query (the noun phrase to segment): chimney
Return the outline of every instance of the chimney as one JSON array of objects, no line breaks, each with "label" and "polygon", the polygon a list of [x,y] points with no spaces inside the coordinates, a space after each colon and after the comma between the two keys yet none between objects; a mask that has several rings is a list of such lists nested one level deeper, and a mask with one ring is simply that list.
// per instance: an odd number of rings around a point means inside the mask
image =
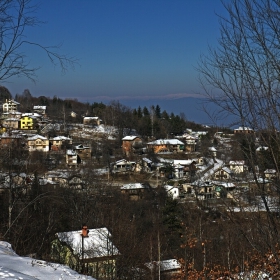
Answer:
[{"label": "chimney", "polygon": [[83,225],[82,230],[82,234],[81,232],[82,237],[88,237],[89,230],[88,229],[86,225]]}]

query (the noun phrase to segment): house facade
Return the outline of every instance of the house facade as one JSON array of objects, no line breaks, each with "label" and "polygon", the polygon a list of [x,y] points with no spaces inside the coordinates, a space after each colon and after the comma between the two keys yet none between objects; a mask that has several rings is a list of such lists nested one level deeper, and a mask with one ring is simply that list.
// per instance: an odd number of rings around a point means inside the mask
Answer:
[{"label": "house facade", "polygon": [[140,148],[142,147],[143,143],[141,138],[137,136],[124,136],[126,137],[122,138],[122,147],[123,153],[127,155],[128,156],[132,153],[136,151]]},{"label": "house facade", "polygon": [[38,151],[47,152],[49,151],[49,142],[48,138],[45,137],[40,135],[35,135],[33,136],[28,138],[27,141],[27,145],[30,152],[34,151]]},{"label": "house facade", "polygon": [[4,102],[3,105],[3,110],[4,114],[6,112],[14,112],[18,111],[18,105],[21,104],[13,100],[6,100],[5,104]]},{"label": "house facade", "polygon": [[121,160],[115,162],[111,164],[112,172],[121,172],[134,171],[136,166],[136,162],[132,161],[129,161],[125,159],[121,159]]},{"label": "house facade", "polygon": [[95,125],[99,126],[101,123],[101,119],[100,121],[99,117],[84,117],[83,120],[83,124],[86,125]]},{"label": "house facade", "polygon": [[234,129],[234,134],[253,134],[254,132],[254,130],[248,127],[240,127],[236,129]]},{"label": "house facade", "polygon": [[20,129],[25,130],[33,130],[35,126],[36,119],[34,117],[28,116],[22,116],[20,120]]},{"label": "house facade", "polygon": [[69,167],[73,167],[72,166],[74,167],[77,166],[78,162],[78,156],[76,152],[76,151],[69,149],[70,150],[66,150],[66,163]]},{"label": "house facade", "polygon": [[20,123],[19,119],[15,118],[7,118],[2,120],[2,125],[7,128],[14,129],[19,129],[20,125]]},{"label": "house facade", "polygon": [[81,161],[85,161],[91,158],[91,147],[86,145],[80,144],[81,145],[76,145],[74,148],[74,149],[76,152]]},{"label": "house facade", "polygon": [[247,169],[245,165],[245,161],[244,160],[240,160],[238,161],[231,161],[229,162],[229,166],[230,170],[232,170],[235,174],[239,174],[243,173]]},{"label": "house facade", "polygon": [[233,175],[233,171],[230,169],[226,167],[223,167],[215,171],[214,176],[213,176],[215,180],[227,180],[231,179],[232,175]]},{"label": "house facade", "polygon": [[55,151],[59,151],[64,149],[62,148],[67,148],[67,146],[72,144],[72,139],[68,137],[62,136],[58,136],[56,137],[50,138],[50,150]]},{"label": "house facade", "polygon": [[33,110],[34,112],[39,114],[44,115],[46,114],[46,106],[33,106]]},{"label": "house facade", "polygon": [[147,148],[153,150],[153,152],[157,154],[160,153],[179,153],[184,151],[185,150],[185,146],[183,142],[177,139],[161,139],[157,140],[147,143]]},{"label": "house facade", "polygon": [[145,185],[141,183],[131,183],[129,184],[124,184],[121,188],[121,193],[126,194],[127,194],[130,199],[133,200],[138,200],[143,198],[144,196],[149,190],[148,186]]}]

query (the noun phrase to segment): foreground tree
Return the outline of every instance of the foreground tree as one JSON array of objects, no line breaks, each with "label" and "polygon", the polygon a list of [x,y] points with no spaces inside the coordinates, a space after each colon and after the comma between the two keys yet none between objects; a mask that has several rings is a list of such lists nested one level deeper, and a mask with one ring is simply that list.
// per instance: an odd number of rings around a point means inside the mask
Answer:
[{"label": "foreground tree", "polygon": [[[279,262],[279,258],[276,250],[280,227],[278,219],[268,203],[272,197],[280,197],[279,176],[280,135],[278,131],[280,126],[279,110],[280,100],[279,82],[280,70],[279,63],[280,55],[279,51],[280,39],[280,2],[275,0],[235,0],[222,2],[227,13],[226,17],[220,17],[220,27],[221,33],[217,48],[210,48],[208,54],[201,57],[198,67],[201,83],[208,101],[216,106],[215,116],[220,119],[230,117],[233,125],[237,124],[244,128],[249,126],[256,132],[261,145],[267,146],[270,160],[266,160],[278,175],[273,186],[269,190],[264,183],[264,170],[269,167],[263,161],[263,157],[256,157],[255,137],[244,137],[242,150],[248,165],[251,167],[255,183],[254,194],[260,197],[265,210],[261,213],[252,214],[261,231],[258,239],[252,239],[248,233],[243,233],[252,249],[263,255],[266,252],[271,252],[271,256]],[[259,173],[255,170],[254,166],[259,166]]]},{"label": "foreground tree", "polygon": [[39,67],[32,67],[28,58],[22,49],[28,45],[29,48],[36,48],[44,52],[48,57],[52,63],[61,67],[62,71],[65,71],[69,66],[73,66],[74,60],[73,58],[61,54],[57,51],[59,46],[46,46],[42,45],[38,42],[30,41],[26,36],[26,29],[29,27],[33,27],[37,26],[41,23],[35,15],[36,10],[38,7],[34,5],[32,0],[2,0],[0,3],[0,23],[1,21],[0,30],[0,82],[4,81],[14,76],[22,76],[34,80],[36,75],[36,71]]}]

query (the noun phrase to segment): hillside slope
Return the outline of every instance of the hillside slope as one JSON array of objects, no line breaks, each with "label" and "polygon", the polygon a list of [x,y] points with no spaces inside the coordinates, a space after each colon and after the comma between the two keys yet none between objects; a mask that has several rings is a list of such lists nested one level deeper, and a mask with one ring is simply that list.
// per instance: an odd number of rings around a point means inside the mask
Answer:
[{"label": "hillside slope", "polygon": [[87,276],[78,274],[78,273],[70,269],[69,267],[54,263],[50,263],[40,260],[33,259],[28,257],[22,257],[17,255],[12,249],[10,244],[4,241],[0,241],[0,279],[9,279],[32,280],[36,279],[45,280],[55,279],[60,280],[72,280],[76,279],[85,280],[94,280],[94,278]]}]

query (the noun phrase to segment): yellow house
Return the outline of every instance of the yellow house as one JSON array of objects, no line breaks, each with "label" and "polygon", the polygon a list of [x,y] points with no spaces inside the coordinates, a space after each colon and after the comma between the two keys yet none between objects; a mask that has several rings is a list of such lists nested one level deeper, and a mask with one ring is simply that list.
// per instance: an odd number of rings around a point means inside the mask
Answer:
[{"label": "yellow house", "polygon": [[34,121],[35,119],[29,116],[23,116],[20,120],[20,129],[27,130],[34,129]]}]

